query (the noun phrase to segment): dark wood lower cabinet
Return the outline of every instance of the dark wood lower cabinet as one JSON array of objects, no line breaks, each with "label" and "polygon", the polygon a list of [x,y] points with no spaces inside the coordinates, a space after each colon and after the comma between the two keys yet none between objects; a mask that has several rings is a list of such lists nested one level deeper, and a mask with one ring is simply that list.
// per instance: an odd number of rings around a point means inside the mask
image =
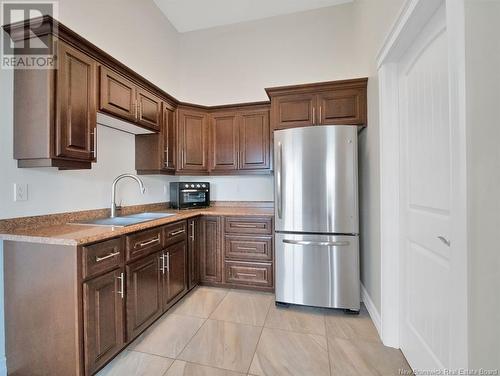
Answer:
[{"label": "dark wood lower cabinet", "polygon": [[124,297],[122,293],[124,273],[123,269],[117,269],[99,277],[93,279],[83,284],[84,320],[85,366],[86,374],[90,375],[120,351],[124,344],[124,319],[123,315],[124,305]]},{"label": "dark wood lower cabinet", "polygon": [[127,310],[127,339],[133,338],[141,332],[155,320],[162,312],[162,278],[161,274],[159,253],[155,253],[140,260],[126,266],[127,282]]},{"label": "dark wood lower cabinet", "polygon": [[188,289],[191,289],[199,283],[199,260],[200,254],[199,250],[200,238],[200,221],[198,218],[188,219]]},{"label": "dark wood lower cabinet", "polygon": [[222,257],[221,232],[222,228],[221,223],[221,217],[212,216],[202,217],[201,224],[201,232],[202,230],[200,253],[200,282],[218,283],[222,283]]},{"label": "dark wood lower cabinet", "polygon": [[166,266],[164,274],[163,292],[164,300],[164,309],[167,309],[171,302],[181,294],[187,291],[188,286],[187,253],[187,245],[185,240],[168,247],[164,253]]}]

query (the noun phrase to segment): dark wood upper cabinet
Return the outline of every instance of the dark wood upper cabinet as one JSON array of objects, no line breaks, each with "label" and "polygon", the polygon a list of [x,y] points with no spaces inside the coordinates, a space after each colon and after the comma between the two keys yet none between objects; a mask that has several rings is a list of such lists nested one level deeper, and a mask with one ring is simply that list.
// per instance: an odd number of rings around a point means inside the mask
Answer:
[{"label": "dark wood upper cabinet", "polygon": [[182,241],[170,246],[165,250],[164,254],[166,266],[166,272],[164,281],[164,310],[168,307],[169,303],[181,294],[188,290],[188,273],[187,246],[186,241]]},{"label": "dark wood upper cabinet", "polygon": [[355,89],[347,89],[345,90],[329,91],[318,94],[319,124],[325,125],[332,124],[366,124],[366,91]]},{"label": "dark wood upper cabinet", "polygon": [[127,282],[127,301],[126,305],[127,317],[127,338],[133,338],[141,332],[158,317],[162,312],[162,279],[160,265],[159,253],[155,253],[139,260],[126,266]]},{"label": "dark wood upper cabinet", "polygon": [[138,174],[174,174],[176,166],[176,151],[177,145],[175,111],[173,107],[168,103],[164,103],[162,114],[163,120],[160,126],[160,132],[152,134],[143,134],[135,136],[136,143],[135,152],[135,165]]},{"label": "dark wood upper cabinet", "polygon": [[56,156],[91,161],[96,159],[96,101],[95,97],[96,83],[96,62],[89,56],[67,45],[61,43],[58,50],[59,64],[57,76],[57,90],[56,147]]},{"label": "dark wood upper cabinet", "polygon": [[210,171],[233,171],[238,169],[238,153],[239,147],[238,143],[239,133],[239,117],[237,113],[216,113],[211,116],[210,127]]},{"label": "dark wood upper cabinet", "polygon": [[266,170],[270,168],[270,139],[269,116],[269,110],[265,110],[244,112],[241,116],[239,131],[239,168],[243,170]]},{"label": "dark wood upper cabinet", "polygon": [[367,119],[367,78],[355,79],[289,86],[270,88],[266,89],[271,101],[271,128],[274,130],[315,125],[366,125]]},{"label": "dark wood upper cabinet", "polygon": [[293,94],[280,96],[271,101],[271,105],[272,121],[275,129],[284,129],[289,128],[310,126],[315,124],[315,115],[316,98],[315,94],[307,93],[301,94]]},{"label": "dark wood upper cabinet", "polygon": [[121,350],[124,345],[124,300],[122,296],[122,291],[123,285],[121,281],[124,276],[123,269],[118,269],[93,279],[83,284],[84,355],[85,355],[85,375],[91,375]]},{"label": "dark wood upper cabinet", "polygon": [[196,218],[192,218],[187,221],[188,227],[188,288],[190,289],[197,285],[199,281],[199,261],[200,253],[199,255],[200,235],[200,219]]},{"label": "dark wood upper cabinet", "polygon": [[203,112],[185,109],[180,109],[177,114],[178,120],[178,164],[177,168],[180,173],[198,173],[203,174],[208,172],[208,137],[207,114]]},{"label": "dark wood upper cabinet", "polygon": [[99,110],[117,116],[130,121],[136,121],[137,116],[136,85],[126,78],[103,66],[100,66],[100,95]]},{"label": "dark wood upper cabinet", "polygon": [[162,119],[162,100],[158,97],[151,93],[143,89],[137,89],[137,98],[138,112],[137,119],[138,123],[147,127],[154,129],[160,130],[161,123]]},{"label": "dark wood upper cabinet", "polygon": [[218,283],[222,283],[222,221],[221,217],[211,216],[201,218],[201,234],[200,257],[200,282]]}]

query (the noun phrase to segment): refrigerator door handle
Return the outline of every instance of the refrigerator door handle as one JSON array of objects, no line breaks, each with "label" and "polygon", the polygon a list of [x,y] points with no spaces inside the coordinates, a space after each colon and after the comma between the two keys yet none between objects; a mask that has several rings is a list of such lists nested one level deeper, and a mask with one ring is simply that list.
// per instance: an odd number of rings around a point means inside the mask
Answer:
[{"label": "refrigerator door handle", "polygon": [[283,243],[292,244],[292,245],[309,246],[349,246],[351,242],[347,241],[307,241],[297,240],[287,239],[283,239]]},{"label": "refrigerator door handle", "polygon": [[276,176],[277,180],[276,183],[277,187],[276,191],[277,195],[277,210],[278,218],[282,219],[282,144],[280,141],[278,144],[278,150],[277,157],[278,155],[277,167]]}]

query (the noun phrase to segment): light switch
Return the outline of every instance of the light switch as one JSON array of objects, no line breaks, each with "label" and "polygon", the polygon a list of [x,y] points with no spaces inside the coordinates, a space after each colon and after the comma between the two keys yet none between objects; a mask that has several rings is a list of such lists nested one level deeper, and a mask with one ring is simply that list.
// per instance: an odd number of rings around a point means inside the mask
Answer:
[{"label": "light switch", "polygon": [[19,183],[14,183],[14,201],[27,201],[28,199],[28,186],[27,184]]}]

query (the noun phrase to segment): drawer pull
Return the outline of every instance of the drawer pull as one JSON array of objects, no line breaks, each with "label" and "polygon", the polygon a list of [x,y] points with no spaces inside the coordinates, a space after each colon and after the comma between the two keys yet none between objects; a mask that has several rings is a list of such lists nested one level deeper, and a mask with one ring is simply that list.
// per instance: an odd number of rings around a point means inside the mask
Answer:
[{"label": "drawer pull", "polygon": [[157,236],[157,237],[148,241],[147,241],[140,243],[136,243],[135,247],[133,248],[144,247],[155,243],[159,243],[160,241],[160,235]]},{"label": "drawer pull", "polygon": [[120,254],[119,250],[118,252],[114,252],[102,257],[95,256],[95,262],[100,262],[105,260],[111,258]]},{"label": "drawer pull", "polygon": [[256,274],[246,273],[239,273],[236,275],[240,276],[253,277],[257,277],[257,275]]},{"label": "drawer pull", "polygon": [[238,249],[240,250],[251,251],[255,251],[253,252],[257,251],[257,248],[253,247],[243,247],[239,246]]},{"label": "drawer pull", "polygon": [[118,291],[118,295],[120,295],[121,299],[124,299],[124,273],[122,272],[119,277],[116,278],[120,280],[120,291]]},{"label": "drawer pull", "polygon": [[247,228],[258,228],[258,225],[252,224],[235,224],[232,226],[236,227]]},{"label": "drawer pull", "polygon": [[169,237],[171,236],[175,236],[183,233],[186,231],[183,229],[173,232],[169,233]]}]

